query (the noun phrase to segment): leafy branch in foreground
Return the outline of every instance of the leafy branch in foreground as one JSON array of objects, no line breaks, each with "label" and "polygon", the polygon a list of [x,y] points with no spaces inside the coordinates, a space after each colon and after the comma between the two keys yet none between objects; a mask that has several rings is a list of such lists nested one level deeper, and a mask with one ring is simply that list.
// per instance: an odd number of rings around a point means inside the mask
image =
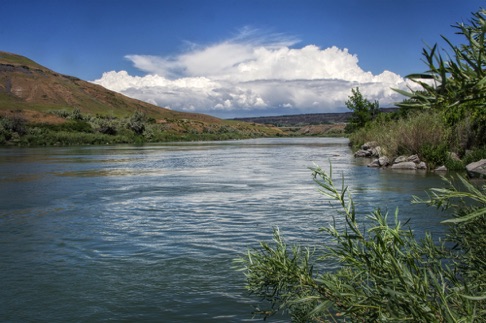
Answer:
[{"label": "leafy branch in foreground", "polygon": [[[350,193],[344,182],[338,189],[332,179],[332,168],[329,174],[318,167],[311,169],[320,192],[329,199],[344,220],[344,226],[335,224],[320,230],[331,236],[333,243],[325,247],[303,248],[299,246],[287,246],[278,229],[273,232],[273,245],[262,242],[259,248],[248,251],[247,255],[237,260],[245,274],[248,291],[262,300],[261,305],[254,313],[266,318],[278,312],[286,313],[296,322],[350,321],[365,322],[405,321],[416,322],[470,322],[484,320],[486,315],[484,276],[484,264],[473,253],[478,251],[465,246],[449,250],[444,243],[436,244],[428,233],[421,242],[415,238],[411,230],[402,228],[397,211],[391,225],[387,213],[383,214],[379,209],[366,216],[358,213]],[[438,195],[432,197],[429,203],[442,205],[451,198],[436,191]],[[466,224],[472,221],[481,221],[484,230],[484,214],[466,219],[460,224]],[[336,271],[326,271],[325,263],[340,264]],[[484,191],[476,190],[469,192],[475,197],[484,198]],[[474,234],[469,237],[468,244],[474,244],[475,239],[484,239]],[[482,204],[477,208],[484,210],[486,205]],[[465,241],[455,240],[459,245]],[[460,216],[468,217],[469,213]]]}]

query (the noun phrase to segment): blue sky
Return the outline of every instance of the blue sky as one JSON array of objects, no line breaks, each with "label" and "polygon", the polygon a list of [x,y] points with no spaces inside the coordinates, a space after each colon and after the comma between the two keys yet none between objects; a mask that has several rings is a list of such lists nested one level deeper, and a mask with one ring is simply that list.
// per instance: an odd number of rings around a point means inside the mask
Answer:
[{"label": "blue sky", "polygon": [[422,72],[426,67],[421,61],[421,52],[424,45],[440,42],[440,34],[456,41],[452,24],[469,19],[486,2],[473,0],[222,0],[105,0],[61,1],[31,0],[3,1],[0,28],[0,50],[24,55],[53,70],[90,81],[139,99],[176,110],[206,113],[221,117],[230,117],[343,111],[344,103],[353,88],[359,86],[362,93],[371,100],[379,100],[381,106],[389,106],[401,99],[390,87],[406,88],[407,84],[403,77],[409,73]]}]

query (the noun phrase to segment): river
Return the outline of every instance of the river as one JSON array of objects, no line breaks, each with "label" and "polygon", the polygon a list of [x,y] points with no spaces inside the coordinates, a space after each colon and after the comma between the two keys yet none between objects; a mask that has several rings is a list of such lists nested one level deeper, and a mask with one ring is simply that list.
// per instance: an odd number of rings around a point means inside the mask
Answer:
[{"label": "river", "polygon": [[[424,189],[442,185],[439,176],[421,171],[404,172],[367,168],[364,160],[354,159],[345,138],[284,138],[233,141],[104,146],[33,148],[0,148],[0,321],[5,322],[238,322],[253,321],[251,313],[258,300],[248,296],[244,289],[244,274],[235,269],[233,260],[263,240],[271,240],[273,227],[278,226],[288,242],[309,245],[326,243],[328,237],[317,229],[329,225],[334,217],[340,222],[339,215],[319,193],[308,168],[315,163],[328,170],[331,162],[337,183],[343,178],[355,197],[358,211],[363,217],[376,206],[393,213],[398,206],[402,221],[408,220],[419,236],[426,231],[441,233],[445,229],[439,223],[444,217],[433,209],[410,204],[411,195],[424,195]],[[282,316],[276,316],[274,321],[285,320]]]}]

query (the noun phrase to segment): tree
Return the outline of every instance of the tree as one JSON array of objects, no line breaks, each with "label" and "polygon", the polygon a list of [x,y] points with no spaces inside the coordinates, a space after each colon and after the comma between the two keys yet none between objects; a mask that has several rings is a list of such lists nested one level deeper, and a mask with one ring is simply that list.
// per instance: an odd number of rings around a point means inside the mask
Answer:
[{"label": "tree", "polygon": [[[477,322],[486,320],[486,259],[484,254],[486,227],[486,184],[480,191],[463,179],[460,183],[467,189],[461,193],[451,184],[449,188],[432,190],[430,200],[415,200],[419,202],[446,208],[458,206],[462,213],[457,213],[456,217],[447,221],[453,225],[452,234],[445,239],[457,247],[447,248],[444,242],[436,244],[429,234],[421,241],[417,241],[411,230],[403,228],[396,214],[391,225],[387,214],[377,209],[368,216],[368,230],[364,228],[365,217],[356,210],[350,193],[344,184],[338,189],[331,178],[332,168],[328,175],[320,167],[312,169],[315,182],[319,185],[322,194],[334,201],[345,220],[345,227],[341,229],[334,225],[321,229],[335,240],[328,247],[311,249],[298,246],[287,246],[278,229],[274,229],[274,246],[262,242],[259,249],[249,250],[246,256],[238,260],[246,276],[247,287],[250,293],[259,297],[265,307],[257,308],[255,313],[266,318],[277,312],[287,312],[295,322],[322,322],[326,321],[377,322],[393,321],[428,322]],[[332,273],[318,268],[323,262],[340,264],[340,268]],[[472,230],[465,234],[461,230],[467,225]],[[453,204],[459,199],[464,202],[462,206]]]},{"label": "tree", "polygon": [[351,117],[346,126],[345,131],[349,133],[354,131],[365,126],[367,123],[376,118],[380,111],[378,101],[372,102],[368,101],[360,92],[358,86],[356,89],[352,89],[352,95],[348,97],[350,99],[345,102],[346,107],[353,112]]}]

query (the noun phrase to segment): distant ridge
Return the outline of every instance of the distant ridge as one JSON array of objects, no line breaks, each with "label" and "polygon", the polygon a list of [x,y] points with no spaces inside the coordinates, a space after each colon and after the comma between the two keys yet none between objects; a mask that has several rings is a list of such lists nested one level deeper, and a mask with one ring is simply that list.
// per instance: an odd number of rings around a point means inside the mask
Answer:
[{"label": "distant ridge", "polygon": [[[253,117],[237,118],[231,119],[247,122],[252,122],[262,124],[267,124],[280,127],[299,126],[309,125],[330,124],[346,123],[352,115],[352,112],[343,112],[341,113],[323,113],[305,114],[291,115],[273,116]],[[387,113],[396,111],[398,108],[392,107],[394,108],[382,108],[381,111]]]}]

